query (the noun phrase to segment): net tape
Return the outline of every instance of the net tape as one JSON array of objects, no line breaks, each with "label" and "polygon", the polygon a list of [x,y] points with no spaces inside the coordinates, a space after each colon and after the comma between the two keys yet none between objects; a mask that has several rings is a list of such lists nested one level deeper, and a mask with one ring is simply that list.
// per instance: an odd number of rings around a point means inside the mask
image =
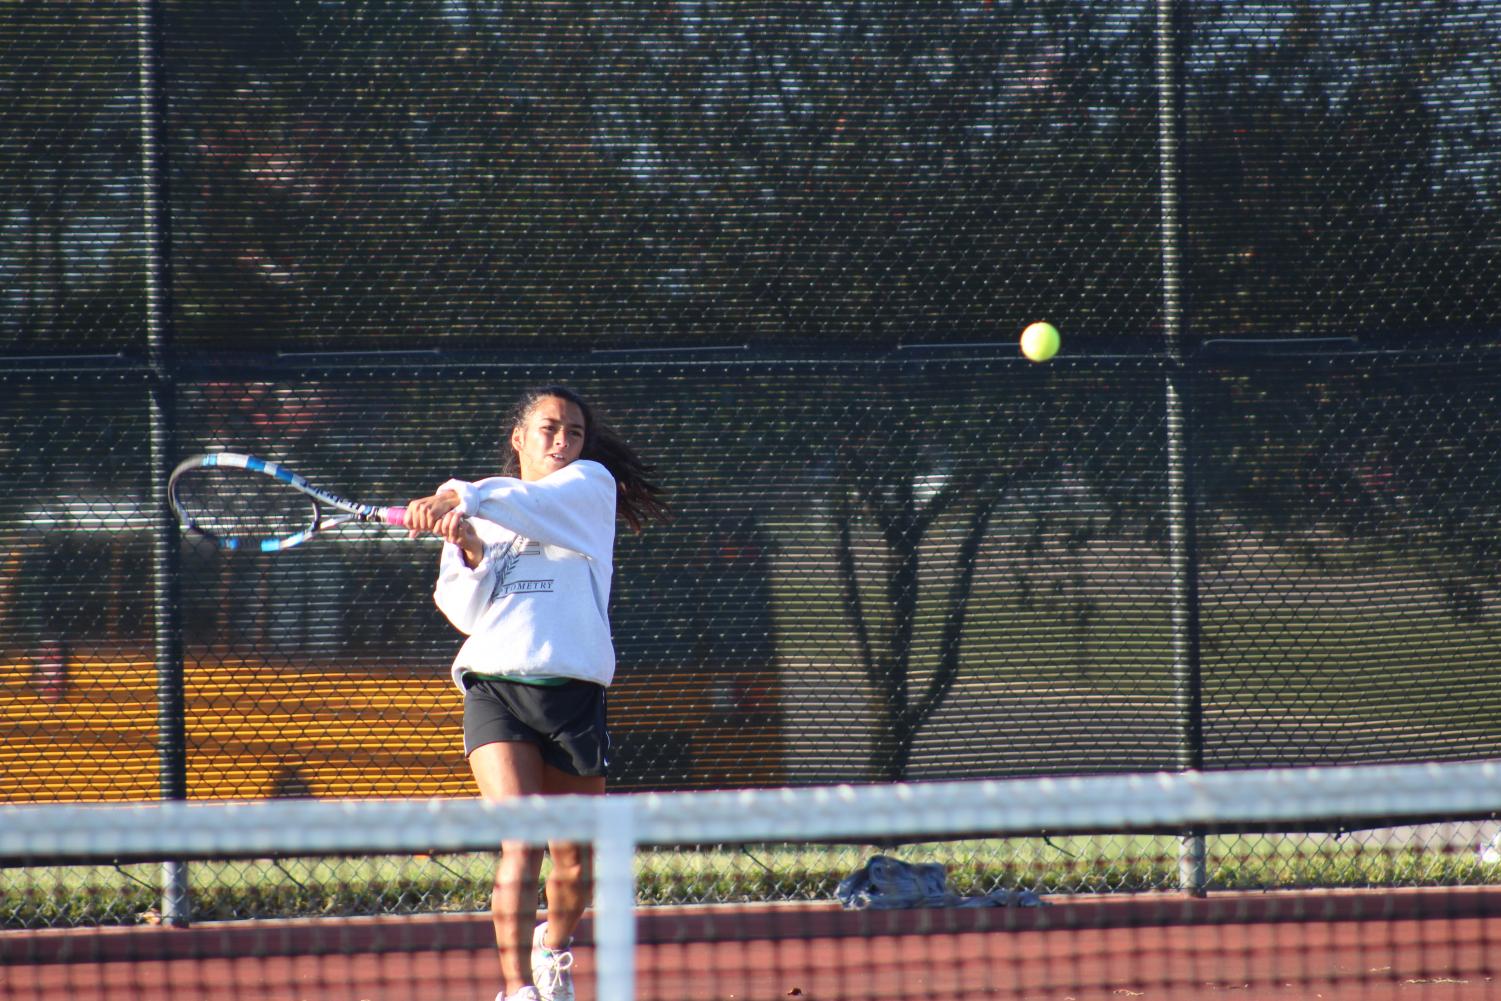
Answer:
[{"label": "net tape", "polygon": [[1048,833],[1171,832],[1207,828],[1290,830],[1314,827],[1348,829],[1391,822],[1486,817],[1501,810],[1501,761],[1113,775],[856,786],[849,785],[694,793],[650,793],[597,797],[525,797],[498,804],[469,799],[270,800],[246,802],[166,802],[123,805],[29,804],[0,807],[0,858],[8,862],[175,859],[476,850],[493,848],[499,841],[628,841],[633,845],[741,844],[780,841],[876,841]]}]

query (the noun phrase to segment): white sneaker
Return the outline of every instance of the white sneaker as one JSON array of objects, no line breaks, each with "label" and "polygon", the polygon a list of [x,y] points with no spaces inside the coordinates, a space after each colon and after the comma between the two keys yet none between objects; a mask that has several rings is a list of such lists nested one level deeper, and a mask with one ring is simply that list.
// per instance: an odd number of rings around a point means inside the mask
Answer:
[{"label": "white sneaker", "polygon": [[496,997],[495,1001],[542,1001],[536,987],[532,986],[527,986],[510,995],[506,995],[503,989]]},{"label": "white sneaker", "polygon": [[576,1001],[571,969],[574,955],[566,948],[559,950],[548,949],[544,944],[546,924],[538,925],[534,933],[531,956],[532,972],[541,1001]]}]

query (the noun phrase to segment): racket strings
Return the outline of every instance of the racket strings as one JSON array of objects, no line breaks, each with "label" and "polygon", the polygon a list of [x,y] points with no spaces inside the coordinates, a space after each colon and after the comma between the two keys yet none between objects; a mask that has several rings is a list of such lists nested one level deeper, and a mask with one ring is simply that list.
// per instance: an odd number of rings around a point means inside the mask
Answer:
[{"label": "racket strings", "polygon": [[247,539],[282,538],[310,527],[316,516],[315,504],[308,496],[267,476],[232,468],[201,468],[184,474],[177,480],[175,495],[178,508],[196,530],[222,538]]}]

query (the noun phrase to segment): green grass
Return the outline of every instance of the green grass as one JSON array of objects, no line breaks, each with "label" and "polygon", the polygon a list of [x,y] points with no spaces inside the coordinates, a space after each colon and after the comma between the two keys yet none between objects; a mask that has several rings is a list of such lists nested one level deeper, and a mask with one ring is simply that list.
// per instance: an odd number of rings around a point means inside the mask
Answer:
[{"label": "green grass", "polygon": [[[1437,732],[1458,727],[1474,733],[1501,720],[1501,692],[1485,682],[1501,628],[1493,619],[1461,620],[1445,611],[1438,579],[1418,570],[1394,584],[1384,563],[1334,565],[1279,551],[1274,540],[1264,539],[1248,565],[1223,568],[1211,557],[1205,574],[1222,574],[1245,587],[1232,601],[1208,601],[1200,612],[1205,704],[1212,712],[1264,712],[1284,719],[1377,720]],[[1121,593],[1119,576],[1099,553],[1075,575],[1053,566],[1066,551],[1027,557],[1016,549],[1016,539],[1001,540],[972,586],[966,619],[960,676],[971,683],[1003,682],[1012,692],[1070,686],[1102,696],[1171,697],[1173,689],[1169,595],[1167,584]],[[833,573],[772,576],[779,656],[793,664],[849,663],[851,635],[839,580]],[[938,532],[928,553],[937,582],[926,587],[916,608],[915,675],[928,670],[950,607],[949,568],[942,557]],[[780,549],[816,566],[832,565],[832,531],[782,526],[778,537]],[[866,621],[876,637],[889,622],[878,559],[862,563]],[[1418,567],[1441,566],[1444,554],[1437,553]],[[1141,544],[1125,537],[1115,541],[1128,552]],[[1367,598],[1324,597],[1331,590]],[[870,552],[883,552],[880,543],[866,539]],[[1455,685],[1463,687],[1464,699],[1453,698]]]},{"label": "green grass", "polygon": [[[483,911],[487,909],[495,856],[475,853],[460,855],[195,863],[188,867],[195,920]],[[1028,888],[1044,894],[1152,892],[1176,888],[1179,844],[1175,838],[1115,836],[967,841],[897,847],[885,853],[913,862],[940,862],[945,866],[951,891],[978,896],[1000,888]],[[1501,883],[1501,864],[1480,863],[1470,851],[1449,852],[1414,846],[1387,847],[1325,836],[1212,837],[1208,842],[1210,886],[1219,889],[1466,885]],[[834,899],[834,886],[878,850],[850,846],[819,848],[776,845],[640,853],[637,868],[638,898],[643,905]],[[0,927],[25,928],[139,924],[152,921],[159,903],[159,866],[131,865],[0,870]]]}]

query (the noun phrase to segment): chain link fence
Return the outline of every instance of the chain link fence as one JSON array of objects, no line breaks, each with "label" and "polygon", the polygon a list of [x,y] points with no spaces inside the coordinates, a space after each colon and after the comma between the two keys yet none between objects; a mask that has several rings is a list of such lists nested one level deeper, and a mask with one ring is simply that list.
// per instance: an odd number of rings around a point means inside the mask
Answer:
[{"label": "chain link fence", "polygon": [[[350,531],[283,554],[209,552],[175,536],[158,497],[169,457],[226,448],[276,459],[336,491],[391,504],[496,469],[500,414],[524,386],[563,380],[581,390],[655,462],[677,510],[675,523],[621,539],[612,614],[622,667],[611,695],[617,789],[660,789],[1483,757],[1501,754],[1501,700],[1488,680],[1498,658],[1498,377],[1501,4],[1016,2],[615,5],[359,2],[210,5],[162,2],[20,5],[1,17],[1,380],[0,797],[11,802],[288,796],[470,795],[448,665],[457,639],[430,602],[436,550],[392,531]],[[325,879],[282,864],[195,872],[199,913],[243,917],[284,896],[280,909],[482,906],[487,863],[455,858],[350,877],[378,890],[349,905],[298,892]],[[857,863],[782,850],[653,862],[649,899],[810,896]],[[132,920],[150,911],[153,875],[122,869],[111,892],[18,904],[1,921]],[[1031,874],[1050,846],[956,846],[939,851],[956,869]],[[1211,871],[1217,886],[1329,880],[1273,846],[1220,847],[1272,859],[1250,872]],[[1050,889],[1171,885],[1173,861],[1157,874],[1054,871],[1014,878]],[[1016,354],[1015,333],[1039,317],[1063,329],[1064,354],[1040,367]],[[175,654],[161,636],[163,594],[174,589]],[[1491,830],[1444,831],[1465,857]],[[1329,841],[1310,835],[1291,854],[1325,858]]]}]

